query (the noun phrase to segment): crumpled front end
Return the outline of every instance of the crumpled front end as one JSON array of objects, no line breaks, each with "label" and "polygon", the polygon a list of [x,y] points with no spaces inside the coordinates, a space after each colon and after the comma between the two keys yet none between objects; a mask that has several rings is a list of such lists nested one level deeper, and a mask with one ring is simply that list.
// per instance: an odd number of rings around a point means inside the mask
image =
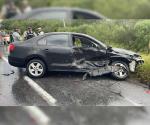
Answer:
[{"label": "crumpled front end", "polygon": [[113,72],[114,70],[113,66],[109,66],[108,63],[109,65],[109,61],[87,61],[83,59],[82,60],[74,61],[72,65],[86,73],[87,74],[85,74],[83,79],[85,79],[87,75],[94,76],[101,76],[101,75]]},{"label": "crumpled front end", "polygon": [[135,72],[136,71],[136,67],[139,65],[141,65],[145,62],[144,61],[141,56],[137,56],[139,57],[134,57],[130,64],[129,63],[129,68],[131,72]]}]

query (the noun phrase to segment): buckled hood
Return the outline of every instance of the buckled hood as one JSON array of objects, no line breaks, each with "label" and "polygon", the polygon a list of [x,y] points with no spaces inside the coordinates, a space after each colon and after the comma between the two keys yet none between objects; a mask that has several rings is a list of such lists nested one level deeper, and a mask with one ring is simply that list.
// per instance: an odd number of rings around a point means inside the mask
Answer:
[{"label": "buckled hood", "polygon": [[112,48],[113,51],[117,53],[131,56],[141,56],[139,54],[129,50],[117,48]]}]

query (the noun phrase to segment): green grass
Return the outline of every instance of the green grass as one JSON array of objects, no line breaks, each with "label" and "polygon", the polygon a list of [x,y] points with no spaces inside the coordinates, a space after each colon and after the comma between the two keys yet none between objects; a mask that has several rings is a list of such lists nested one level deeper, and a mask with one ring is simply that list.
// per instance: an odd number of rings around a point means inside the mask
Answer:
[{"label": "green grass", "polygon": [[145,62],[143,65],[138,68],[138,70],[136,74],[138,79],[142,82],[146,83],[150,83],[150,55],[143,54],[142,56]]}]

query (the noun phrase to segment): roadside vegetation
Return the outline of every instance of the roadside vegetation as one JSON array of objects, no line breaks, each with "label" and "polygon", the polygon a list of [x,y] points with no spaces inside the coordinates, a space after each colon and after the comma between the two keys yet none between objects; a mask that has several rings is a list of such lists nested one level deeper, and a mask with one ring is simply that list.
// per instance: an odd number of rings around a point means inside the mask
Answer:
[{"label": "roadside vegetation", "polygon": [[150,55],[143,54],[145,55],[141,56],[143,57],[145,61],[144,65],[140,66],[138,69],[136,74],[137,78],[137,79],[146,84],[150,84]]},{"label": "roadside vegetation", "polygon": [[26,21],[28,20],[23,21],[19,20],[19,21],[12,20],[2,21],[2,28],[8,31],[8,32],[13,30],[13,29],[17,27],[21,29],[22,33],[26,30],[28,26],[32,26],[33,30],[35,31],[38,27],[42,27],[45,32],[53,32],[64,31],[84,33],[90,35],[103,42],[110,46],[128,49],[134,51],[138,52],[142,54],[144,59],[145,59],[145,63],[143,66],[139,67],[138,71],[136,74],[139,80],[140,80],[147,83],[150,82],[150,53],[149,55],[150,49],[150,21],[148,20],[123,20],[97,21],[85,21],[79,20],[81,21],[75,21],[72,23],[67,23],[66,21],[66,26],[65,28],[62,21],[38,21],[32,20]]}]

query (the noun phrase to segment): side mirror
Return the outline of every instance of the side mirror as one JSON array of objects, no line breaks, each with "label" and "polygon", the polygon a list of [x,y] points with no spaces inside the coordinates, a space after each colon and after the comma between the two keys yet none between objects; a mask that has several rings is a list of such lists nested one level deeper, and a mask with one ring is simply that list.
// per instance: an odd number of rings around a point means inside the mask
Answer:
[{"label": "side mirror", "polygon": [[107,49],[108,51],[112,52],[113,51],[112,47],[109,46]]}]

